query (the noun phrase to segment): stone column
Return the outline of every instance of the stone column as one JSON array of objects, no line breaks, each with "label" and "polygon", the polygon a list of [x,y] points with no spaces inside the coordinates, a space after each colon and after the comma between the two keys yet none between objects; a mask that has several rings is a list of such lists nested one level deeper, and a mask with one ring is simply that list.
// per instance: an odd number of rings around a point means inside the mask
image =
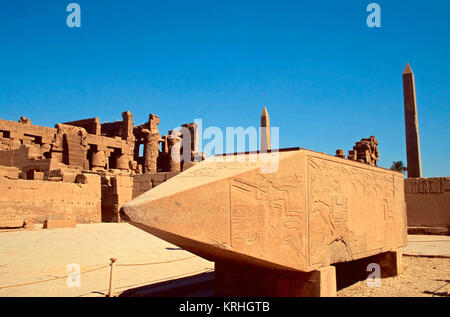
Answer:
[{"label": "stone column", "polygon": [[92,153],[91,164],[93,169],[94,168],[104,168],[106,163],[106,159],[105,152],[103,151],[96,151]]},{"label": "stone column", "polygon": [[[199,136],[198,125],[194,123],[188,123],[182,125],[182,128],[186,128],[189,132],[190,136],[190,145],[188,142],[184,143],[183,144],[183,150],[186,151],[189,149],[189,152],[198,152],[199,144]],[[183,136],[184,138],[184,133]]]},{"label": "stone column", "polygon": [[167,139],[168,140],[169,156],[168,154],[169,166],[169,171],[172,172],[179,172],[181,168],[181,152],[180,154],[181,146],[181,138],[177,136],[173,135],[169,135]]},{"label": "stone column", "polygon": [[116,169],[124,170],[128,170],[130,169],[130,165],[131,157],[127,155],[121,154],[123,155],[118,156],[116,159],[115,165]]},{"label": "stone column", "polygon": [[126,111],[122,113],[123,120],[122,135],[122,139],[126,140],[130,143],[134,141],[133,128],[134,128],[133,117],[132,113],[128,111]]},{"label": "stone column", "polygon": [[160,137],[159,133],[151,133],[149,130],[145,129],[142,131],[145,133],[144,142],[144,156],[143,169],[143,173],[157,173],[157,162],[159,151],[159,145]]},{"label": "stone column", "polygon": [[163,135],[162,138],[163,142],[162,140],[162,153],[167,153],[167,154],[169,153],[168,142],[168,137],[167,135]]},{"label": "stone column", "polygon": [[407,174],[408,178],[418,178],[422,177],[421,165],[420,146],[419,137],[418,120],[416,100],[414,75],[408,63],[404,69],[403,76],[404,106],[405,120],[406,143],[407,159]]}]

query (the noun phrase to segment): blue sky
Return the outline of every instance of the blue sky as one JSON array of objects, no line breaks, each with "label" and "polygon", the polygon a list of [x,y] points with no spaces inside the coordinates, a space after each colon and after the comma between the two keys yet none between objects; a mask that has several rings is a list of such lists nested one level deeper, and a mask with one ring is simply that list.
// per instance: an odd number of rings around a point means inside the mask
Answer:
[{"label": "blue sky", "polygon": [[55,123],[97,116],[102,122],[119,120],[123,111],[132,110],[136,125],[147,121],[149,112],[159,115],[161,133],[197,118],[203,119],[203,126],[258,126],[263,105],[268,107],[272,126],[280,127],[280,147],[299,146],[331,154],[338,148],[349,150],[357,140],[374,134],[380,140],[381,166],[389,168],[393,160],[406,160],[403,107],[402,70],[408,61],[415,73],[423,172],[424,176],[450,176],[450,103],[450,40],[450,1],[377,1],[381,6],[381,28],[368,28],[366,24],[366,6],[372,1],[229,1],[155,1],[77,0],[81,7],[82,28],[68,28],[66,7],[71,1],[0,0],[0,118],[17,121],[24,114],[36,124],[54,127]]}]

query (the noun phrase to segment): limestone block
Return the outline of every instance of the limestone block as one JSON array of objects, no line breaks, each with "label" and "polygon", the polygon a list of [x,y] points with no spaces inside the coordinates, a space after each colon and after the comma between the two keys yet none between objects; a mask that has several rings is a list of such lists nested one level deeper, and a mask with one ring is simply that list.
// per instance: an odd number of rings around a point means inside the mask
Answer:
[{"label": "limestone block", "polygon": [[178,174],[180,173],[178,172],[167,172],[166,175],[165,180],[167,180],[177,175]]},{"label": "limestone block", "polygon": [[0,177],[6,177],[10,179],[18,179],[19,173],[19,169],[15,167],[12,167],[0,166]]},{"label": "limestone block", "polygon": [[155,174],[150,174],[151,176],[151,181],[154,182],[164,182],[166,179],[166,174],[164,173],[153,173]]},{"label": "limestone block", "polygon": [[34,171],[29,171],[31,172],[27,173],[27,179],[29,175],[30,178],[28,179],[35,180],[43,180],[44,178],[44,172]]},{"label": "limestone block", "polygon": [[0,228],[18,228],[23,227],[24,223],[24,220],[22,219],[0,219]]},{"label": "limestone block", "polygon": [[444,177],[442,178],[409,178],[404,180],[405,192],[405,199],[407,210],[407,216],[408,226],[415,227],[440,227],[444,228],[450,226],[450,193],[448,189],[450,177]]},{"label": "limestone block", "polygon": [[50,219],[46,219],[44,223],[43,228],[46,229],[66,228],[74,228],[76,227],[76,223],[75,219],[66,219],[62,220],[56,219],[58,220]]},{"label": "limestone block", "polygon": [[183,162],[182,165],[182,170],[184,171],[192,167],[196,164],[198,163],[196,162]]},{"label": "limestone block", "polygon": [[28,219],[25,219],[24,222],[24,228],[27,229],[34,229],[34,222],[32,218]]},{"label": "limestone block", "polygon": [[275,297],[331,297],[336,296],[336,269],[332,266],[328,266],[308,273],[262,268],[258,266],[242,265],[231,262],[215,262],[215,284],[214,286],[215,296],[224,297],[246,297],[250,296],[255,297]]},{"label": "limestone block", "polygon": [[22,143],[21,142],[19,139],[13,139],[11,142],[11,150],[19,149],[20,148]]},{"label": "limestone block", "polygon": [[75,183],[80,184],[87,184],[88,182],[88,180],[85,174],[78,174],[75,179]]},{"label": "limestone block", "polygon": [[444,177],[443,179],[442,177],[443,187],[444,191],[450,191],[450,177]]}]

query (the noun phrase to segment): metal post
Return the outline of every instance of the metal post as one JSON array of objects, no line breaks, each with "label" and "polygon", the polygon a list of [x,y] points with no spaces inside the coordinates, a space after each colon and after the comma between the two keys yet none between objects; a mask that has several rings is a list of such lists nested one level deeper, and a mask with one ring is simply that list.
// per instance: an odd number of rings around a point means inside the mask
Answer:
[{"label": "metal post", "polygon": [[114,273],[114,269],[115,263],[117,260],[117,258],[110,258],[111,263],[110,264],[111,267],[110,272],[110,279],[109,288],[109,292],[107,296],[109,297],[113,297],[113,287]]}]

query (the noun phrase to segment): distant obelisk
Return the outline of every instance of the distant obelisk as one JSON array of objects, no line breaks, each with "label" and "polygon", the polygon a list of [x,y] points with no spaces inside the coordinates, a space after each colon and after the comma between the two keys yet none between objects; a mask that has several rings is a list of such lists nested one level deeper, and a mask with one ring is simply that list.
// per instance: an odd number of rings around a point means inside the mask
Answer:
[{"label": "distant obelisk", "polygon": [[418,120],[415,89],[414,75],[408,62],[403,72],[403,75],[404,109],[405,117],[406,145],[407,157],[407,178],[418,178],[422,177],[420,147],[419,137]]},{"label": "distant obelisk", "polygon": [[264,107],[261,115],[260,144],[260,151],[265,151],[270,150],[271,146],[270,133],[270,121],[268,112],[265,106]]}]

